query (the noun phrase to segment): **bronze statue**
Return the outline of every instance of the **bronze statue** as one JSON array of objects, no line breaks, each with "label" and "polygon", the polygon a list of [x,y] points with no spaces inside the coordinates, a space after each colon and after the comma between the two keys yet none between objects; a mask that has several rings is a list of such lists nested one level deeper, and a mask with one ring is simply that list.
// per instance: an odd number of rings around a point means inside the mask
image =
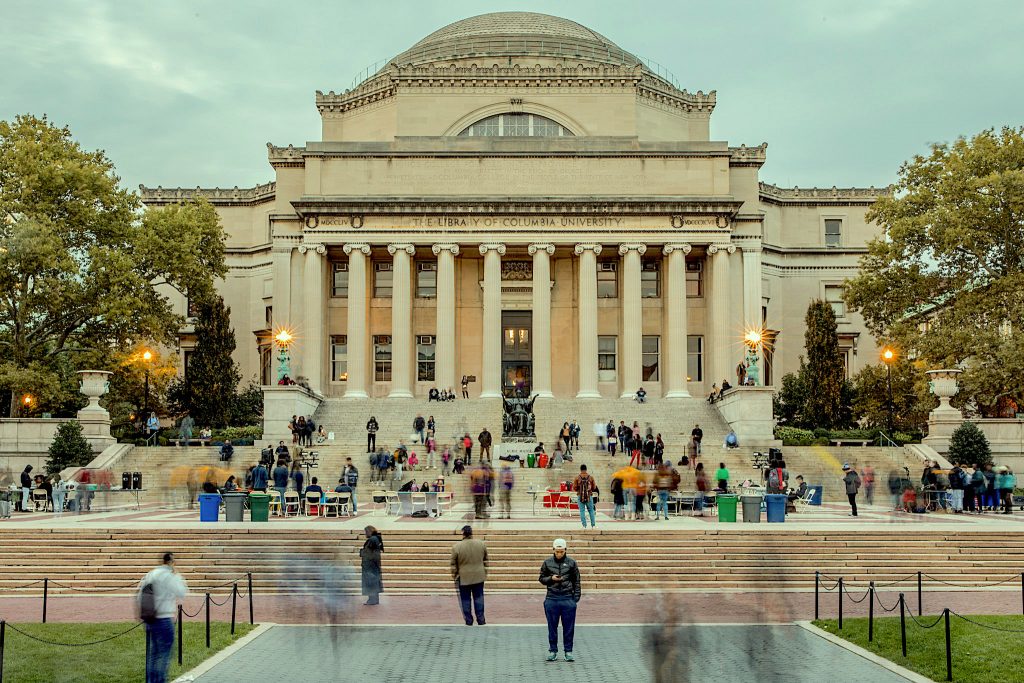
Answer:
[{"label": "bronze statue", "polygon": [[503,398],[504,415],[503,420],[503,437],[535,437],[535,418],[533,414],[533,406],[538,395],[534,395],[531,399],[519,397]]}]

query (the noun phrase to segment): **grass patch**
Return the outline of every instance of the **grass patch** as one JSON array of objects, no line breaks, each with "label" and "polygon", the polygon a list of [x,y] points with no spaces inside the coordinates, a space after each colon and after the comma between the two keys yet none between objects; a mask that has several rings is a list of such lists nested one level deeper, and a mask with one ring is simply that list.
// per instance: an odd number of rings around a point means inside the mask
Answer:
[{"label": "grass patch", "polygon": [[[816,620],[814,625],[909,669],[937,681],[946,681],[945,633],[942,618],[934,628],[926,629],[917,626],[908,613],[906,630],[907,638],[907,658],[902,657],[899,617],[874,618],[874,642],[868,642],[868,620],[864,618],[843,619],[843,631],[838,631],[838,620]],[[1011,633],[995,631],[972,624],[951,614],[950,629],[954,681],[965,683],[991,683],[995,681],[1024,681],[1017,655],[1024,648],[1024,633]],[[969,616],[971,620],[993,627],[1024,631],[1024,616]],[[917,617],[921,623],[927,625],[935,621],[938,615]]]},{"label": "grass patch", "polygon": [[[2,680],[14,683],[47,683],[81,681],[92,683],[145,683],[145,634],[143,626],[124,636],[99,644],[80,647],[65,647],[40,643],[12,630],[9,624],[6,633]],[[211,622],[211,648],[205,647],[205,624],[201,622],[185,622],[183,634],[183,666],[177,666],[177,641],[172,652],[169,681],[184,673],[255,628],[247,623],[236,625],[236,635],[231,637],[229,622]],[[78,643],[98,640],[118,634],[134,626],[136,622],[110,622],[106,623],[36,623],[16,624],[17,628],[36,637],[63,643]]]}]

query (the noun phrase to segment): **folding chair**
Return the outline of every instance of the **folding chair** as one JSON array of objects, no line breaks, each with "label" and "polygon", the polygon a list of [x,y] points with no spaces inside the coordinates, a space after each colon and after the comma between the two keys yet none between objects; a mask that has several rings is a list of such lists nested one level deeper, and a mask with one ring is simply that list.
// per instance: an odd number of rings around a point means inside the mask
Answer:
[{"label": "folding chair", "polygon": [[427,497],[425,493],[415,492],[411,494],[411,511],[415,513],[417,507],[421,507],[423,511],[427,511]]},{"label": "folding chair", "polygon": [[437,516],[440,517],[445,510],[450,511],[453,507],[453,492],[438,492],[436,504],[437,512]]},{"label": "folding chair", "polygon": [[47,493],[44,489],[34,489],[31,495],[31,499],[35,511],[43,511],[45,512],[49,503],[49,499]]},{"label": "folding chair", "polygon": [[290,516],[299,516],[301,512],[300,499],[298,493],[294,491],[287,491],[285,494],[283,515],[286,517]]},{"label": "folding chair", "polygon": [[268,488],[267,492],[271,499],[268,506],[268,514],[275,515],[275,506],[278,515],[282,514],[282,502],[280,492],[275,489]]},{"label": "folding chair", "polygon": [[382,489],[378,489],[371,492],[371,500],[375,503],[377,510],[380,510],[383,505],[386,509],[387,497],[387,492]]},{"label": "folding chair", "polygon": [[305,493],[305,498],[306,508],[305,512],[306,516],[318,516],[325,514],[322,507],[326,507],[327,503],[325,503],[321,506],[321,494],[317,491]]},{"label": "folding chair", "polygon": [[385,514],[392,514],[392,509],[394,510],[393,514],[397,516],[401,515],[401,501],[397,492],[395,491],[385,491]]},{"label": "folding chair", "polygon": [[337,516],[339,516],[343,513],[348,516],[351,516],[351,494],[347,492],[342,492],[334,494],[334,504]]}]

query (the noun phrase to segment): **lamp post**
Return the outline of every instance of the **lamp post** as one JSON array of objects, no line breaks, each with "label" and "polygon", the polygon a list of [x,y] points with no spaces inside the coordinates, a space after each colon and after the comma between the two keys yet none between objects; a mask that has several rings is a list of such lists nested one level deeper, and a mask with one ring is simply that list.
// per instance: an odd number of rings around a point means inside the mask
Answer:
[{"label": "lamp post", "polygon": [[891,365],[895,358],[895,354],[893,350],[889,348],[885,348],[881,355],[886,367],[887,373],[887,426],[889,433],[889,438],[893,438],[893,413],[894,409],[891,376]]},{"label": "lamp post", "polygon": [[748,349],[745,359],[747,366],[746,375],[748,383],[753,386],[760,386],[760,382],[759,353],[763,338],[761,330],[757,329],[751,329],[744,334],[744,343]]},{"label": "lamp post", "polygon": [[142,354],[142,358],[144,362],[145,385],[144,404],[144,414],[148,420],[149,407],[148,403],[149,395],[149,367],[153,357],[152,352],[147,349]]},{"label": "lamp post", "polygon": [[23,398],[22,404],[23,402],[22,414],[27,414],[31,408],[34,398],[31,394],[26,394]]},{"label": "lamp post", "polygon": [[277,375],[279,385],[284,378],[290,379],[290,360],[289,347],[294,338],[287,328],[281,328],[274,338],[278,345],[279,350]]}]

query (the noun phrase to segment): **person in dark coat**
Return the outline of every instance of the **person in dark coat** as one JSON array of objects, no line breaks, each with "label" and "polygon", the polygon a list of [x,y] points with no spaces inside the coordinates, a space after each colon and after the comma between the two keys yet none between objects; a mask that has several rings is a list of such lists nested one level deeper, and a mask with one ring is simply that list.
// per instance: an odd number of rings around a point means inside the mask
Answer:
[{"label": "person in dark coat", "polygon": [[367,526],[364,530],[367,539],[360,551],[362,579],[362,594],[368,598],[365,605],[379,605],[379,595],[383,590],[381,560],[384,545],[379,531],[374,526]]}]

